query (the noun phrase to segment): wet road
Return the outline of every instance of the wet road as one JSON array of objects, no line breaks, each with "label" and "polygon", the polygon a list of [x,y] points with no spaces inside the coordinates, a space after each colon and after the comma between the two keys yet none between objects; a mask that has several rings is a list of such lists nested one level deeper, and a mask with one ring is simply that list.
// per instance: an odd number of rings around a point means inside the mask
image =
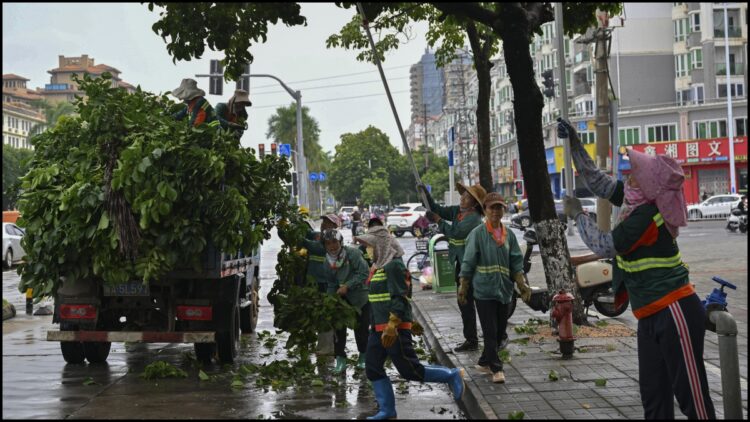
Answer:
[{"label": "wet road", "polygon": [[[24,314],[25,299],[17,290],[18,276],[14,270],[3,272],[3,296],[16,306],[19,316],[3,323],[3,419],[96,418],[119,419],[225,419],[272,418],[359,419],[373,414],[376,410],[372,389],[362,373],[349,367],[346,378],[329,374],[334,362],[321,363],[317,373],[324,383],[323,387],[289,388],[281,392],[254,386],[254,375],[249,375],[241,388],[231,388],[234,376],[243,364],[259,364],[287,358],[283,345],[285,338],[279,335],[277,345],[269,349],[254,334],[244,337],[240,356],[235,364],[222,367],[216,364],[202,368],[213,380],[201,381],[191,359],[194,355],[192,344],[135,344],[113,343],[107,364],[66,364],[60,354],[59,343],[45,341],[47,329],[57,330],[59,326],[51,324],[51,316],[28,316]],[[388,372],[394,383],[399,417],[413,419],[450,419],[463,418],[463,414],[445,385],[404,382],[392,368]],[[272,308],[265,299],[275,276],[276,257],[280,244],[275,236],[263,246],[261,272],[261,310],[257,330],[274,332]],[[157,360],[164,360],[186,371],[188,378],[173,378],[147,381],[139,378],[146,365]],[[350,356],[356,352],[353,334],[349,332],[347,349]]]}]

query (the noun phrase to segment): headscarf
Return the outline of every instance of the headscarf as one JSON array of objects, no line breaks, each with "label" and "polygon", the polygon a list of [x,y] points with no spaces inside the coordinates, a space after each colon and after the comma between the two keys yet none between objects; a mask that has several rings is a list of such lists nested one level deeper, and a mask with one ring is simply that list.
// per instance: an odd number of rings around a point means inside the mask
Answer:
[{"label": "headscarf", "polygon": [[373,248],[374,252],[374,257],[373,266],[378,269],[382,268],[395,258],[403,256],[404,252],[396,240],[391,236],[389,231],[384,226],[375,226],[369,229],[368,233],[357,238]]},{"label": "headscarf", "polygon": [[673,158],[663,155],[653,156],[630,149],[628,155],[631,163],[632,175],[636,180],[643,195],[647,200],[655,203],[664,220],[665,225],[672,236],[676,238],[679,234],[679,227],[687,225],[687,218],[686,203],[683,191],[684,173],[681,167]]}]

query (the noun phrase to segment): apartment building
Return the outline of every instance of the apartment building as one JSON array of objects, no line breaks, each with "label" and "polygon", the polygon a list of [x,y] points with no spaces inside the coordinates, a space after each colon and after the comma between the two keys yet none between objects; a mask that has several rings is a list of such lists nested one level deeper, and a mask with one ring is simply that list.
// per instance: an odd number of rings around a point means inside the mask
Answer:
[{"label": "apartment building", "polygon": [[3,144],[19,148],[34,149],[29,140],[30,135],[33,130],[43,128],[46,122],[45,116],[32,106],[34,101],[41,100],[40,96],[26,86],[29,79],[13,74],[3,74],[3,104],[2,108],[3,120]]},{"label": "apartment building", "polygon": [[104,64],[95,65],[95,59],[87,55],[83,55],[79,57],[66,57],[61,54],[58,58],[58,67],[47,71],[51,75],[50,82],[42,89],[36,91],[49,103],[54,104],[65,101],[72,102],[76,95],[82,96],[83,92],[79,90],[78,86],[72,79],[73,74],[77,74],[80,78],[85,74],[89,74],[93,76],[99,76],[108,71],[112,76],[112,83],[113,87],[122,87],[131,92],[135,92],[135,87],[120,78],[121,71],[111,66]]}]

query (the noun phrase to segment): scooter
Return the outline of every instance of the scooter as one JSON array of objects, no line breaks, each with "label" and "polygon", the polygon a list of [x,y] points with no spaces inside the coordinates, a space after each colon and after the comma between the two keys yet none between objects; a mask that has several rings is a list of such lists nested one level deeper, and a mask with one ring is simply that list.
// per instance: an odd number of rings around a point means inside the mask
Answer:
[{"label": "scooter", "polygon": [[726,229],[733,233],[739,229],[741,233],[747,233],[747,215],[742,213],[738,208],[734,208],[731,213],[727,220],[727,224]]},{"label": "scooter", "polygon": [[[615,298],[611,289],[612,273],[612,261],[607,259],[597,259],[596,261],[583,263],[574,268],[578,287],[586,311],[593,304],[598,312],[608,317],[615,317],[621,315],[628,307],[627,301],[618,307],[615,306]],[[529,305],[533,310],[546,312],[549,305],[549,296],[546,288],[542,288],[530,286],[532,290],[532,296]],[[523,237],[526,242],[523,261],[523,269],[526,275],[531,269],[531,255],[533,251],[534,245],[538,244],[536,233],[533,229],[526,229]],[[511,304],[510,303],[508,318],[514,312],[517,298],[521,295],[516,286]]]}]

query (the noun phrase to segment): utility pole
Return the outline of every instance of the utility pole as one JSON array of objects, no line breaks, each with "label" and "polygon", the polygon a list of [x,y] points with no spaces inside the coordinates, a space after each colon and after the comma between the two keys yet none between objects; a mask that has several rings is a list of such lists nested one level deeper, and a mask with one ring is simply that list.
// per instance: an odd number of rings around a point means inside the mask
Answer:
[{"label": "utility pole", "polygon": [[[567,89],[566,72],[564,53],[564,32],[562,3],[557,2],[554,10],[555,16],[556,32],[558,43],[557,52],[560,69],[560,99],[559,108],[561,112],[561,117],[566,120],[568,119]],[[565,165],[564,172],[566,194],[575,198],[570,141],[569,137],[564,139],[564,161]],[[567,236],[573,236],[572,221],[568,221],[567,228]]]},{"label": "utility pole", "polygon": [[427,127],[427,104],[423,102],[423,108],[424,128],[423,135],[424,133],[423,139],[425,151],[424,150],[425,168],[425,175],[429,167],[428,151],[428,145],[427,141],[428,137],[427,132],[428,134]]},{"label": "utility pole", "polygon": [[[611,29],[607,27],[607,22],[606,12],[601,12],[596,15],[600,17],[595,39],[596,39],[595,53],[596,59],[596,102],[597,106],[596,125],[596,165],[607,174],[611,171],[611,162],[609,157],[610,147],[610,121],[609,78],[608,65],[609,51],[608,47],[611,40]],[[599,230],[606,232],[611,231],[611,215],[612,209],[611,204],[607,199],[597,198],[597,223]]]}]

